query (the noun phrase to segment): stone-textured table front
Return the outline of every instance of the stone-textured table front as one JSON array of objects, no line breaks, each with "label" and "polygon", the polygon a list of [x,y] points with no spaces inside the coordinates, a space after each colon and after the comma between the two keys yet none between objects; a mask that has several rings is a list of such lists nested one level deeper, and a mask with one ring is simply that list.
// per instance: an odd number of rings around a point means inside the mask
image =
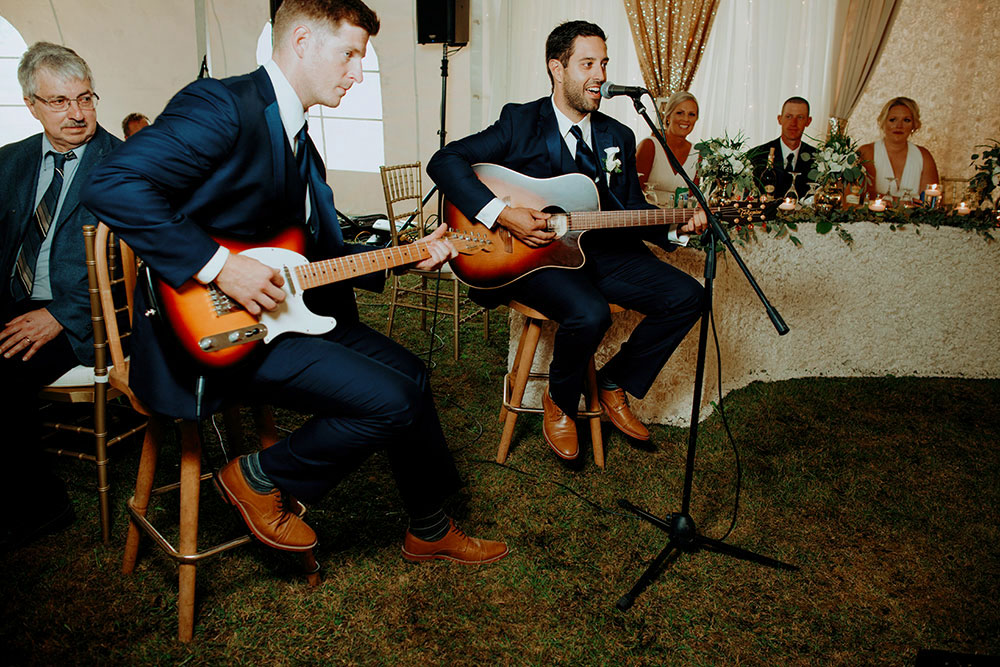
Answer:
[{"label": "stone-textured table front", "polygon": [[[819,376],[877,376],[1000,377],[1000,243],[987,243],[980,235],[955,228],[909,227],[894,232],[885,224],[857,223],[846,226],[855,240],[850,247],[834,233],[819,235],[802,225],[797,234],[803,247],[795,247],[786,239],[763,238],[738,250],[760,285],[791,329],[787,335],[779,337],[735,261],[727,254],[720,256],[714,288],[714,309],[723,363],[723,393],[755,382]],[[685,425],[689,423],[699,327],[697,323],[667,364],[645,399],[631,401],[636,415],[646,422]],[[639,314],[628,312],[616,316],[597,356],[598,368],[616,351],[638,321]],[[660,257],[703,281],[704,254],[684,247],[669,254],[654,248]],[[702,417],[710,415],[709,401],[717,400],[716,352],[709,339]],[[549,363],[554,325],[547,322],[536,356],[535,368],[544,371]],[[512,312],[508,367],[512,361],[524,318]],[[540,387],[529,388],[528,401],[538,401]]]}]

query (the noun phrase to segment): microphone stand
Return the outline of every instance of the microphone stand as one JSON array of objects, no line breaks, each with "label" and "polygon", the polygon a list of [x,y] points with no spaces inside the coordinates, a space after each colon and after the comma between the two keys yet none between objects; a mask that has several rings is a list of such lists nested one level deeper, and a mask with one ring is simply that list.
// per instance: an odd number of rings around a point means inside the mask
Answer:
[{"label": "microphone stand", "polygon": [[617,601],[616,606],[620,611],[627,611],[644,589],[662,573],[663,566],[673,552],[694,552],[703,549],[779,569],[797,571],[797,567],[700,534],[689,512],[696,450],[708,331],[708,323],[712,309],[713,282],[715,274],[717,241],[723,243],[734,258],[763,305],[779,335],[785,335],[789,329],[777,311],[773,308],[756,282],[716,217],[711,211],[699,189],[693,182],[669,148],[663,135],[652,122],[641,101],[641,95],[631,95],[636,111],[643,117],[662,147],[671,165],[687,184],[692,194],[704,210],[710,226],[702,238],[707,241],[704,275],[705,281],[690,428],[681,507],[679,512],[666,514],[662,519],[638,507],[625,499],[619,499],[618,505],[664,531],[669,537],[666,544],[629,591]]}]

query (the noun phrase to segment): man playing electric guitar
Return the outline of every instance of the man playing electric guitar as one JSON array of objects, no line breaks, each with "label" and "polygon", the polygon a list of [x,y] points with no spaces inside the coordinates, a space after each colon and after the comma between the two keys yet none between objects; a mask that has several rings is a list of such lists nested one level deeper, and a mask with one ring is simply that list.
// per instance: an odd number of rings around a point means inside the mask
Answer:
[{"label": "man playing electric guitar", "polygon": [[[220,80],[201,79],[176,94],[153,125],[131,138],[92,178],[83,197],[87,205],[117,231],[169,287],[178,288],[192,279],[214,285],[252,314],[278,309],[291,289],[279,271],[247,255],[230,253],[212,237],[268,238],[295,226],[307,232],[306,255],[323,260],[367,250],[343,243],[324,164],[306,132],[305,110],[318,102],[335,108],[351,86],[362,81],[361,63],[370,37],[378,33],[379,18],[359,0],[284,0],[273,25],[273,60],[249,75]],[[461,483],[440,427],[425,367],[415,355],[359,322],[352,287],[364,281],[353,279],[311,289],[305,298],[312,312],[336,318],[338,326],[323,335],[284,334],[229,370],[207,373],[203,401],[208,414],[225,398],[254,399],[314,415],[299,430],[265,450],[235,460],[220,471],[216,482],[259,540],[276,548],[301,552],[317,544],[316,532],[293,512],[287,494],[306,503],[316,502],[377,449],[385,450],[410,521],[402,548],[409,560],[447,559],[468,563],[490,563],[508,554],[504,543],[468,538],[443,512],[443,502]],[[190,419],[196,415],[196,375],[173,360],[147,317],[135,317],[131,381],[136,394],[159,414]],[[425,245],[431,255],[415,266],[432,270],[454,255],[455,248],[442,238],[443,227]],[[136,313],[146,312],[145,294],[138,294]],[[381,281],[369,274],[367,286],[381,289]]]},{"label": "man playing electric guitar", "polygon": [[[630,411],[624,393],[643,398],[671,354],[700,316],[703,289],[695,279],[656,258],[642,241],[686,244],[686,234],[698,234],[706,229],[705,215],[699,211],[690,221],[665,229],[592,231],[580,238],[588,260],[581,270],[539,269],[500,289],[474,292],[475,299],[491,307],[513,299],[526,304],[558,323],[544,404],[543,432],[547,443],[560,458],[571,460],[578,456],[579,448],[574,420],[589,357],[595,352],[611,323],[609,303],[617,304],[645,315],[621,349],[598,373],[600,401],[615,426],[632,438],[648,440],[649,432]],[[605,34],[599,26],[581,21],[570,21],[555,28],[546,41],[547,66],[553,95],[525,104],[506,104],[498,121],[481,132],[447,145],[433,156],[426,169],[448,199],[466,217],[492,227],[500,224],[528,246],[539,247],[553,240],[555,233],[546,230],[547,213],[528,208],[507,206],[478,179],[471,167],[477,163],[496,163],[537,179],[580,171],[595,181],[603,210],[651,208],[642,196],[635,167],[635,138],[629,128],[599,112],[601,84],[606,80],[607,51]]]}]

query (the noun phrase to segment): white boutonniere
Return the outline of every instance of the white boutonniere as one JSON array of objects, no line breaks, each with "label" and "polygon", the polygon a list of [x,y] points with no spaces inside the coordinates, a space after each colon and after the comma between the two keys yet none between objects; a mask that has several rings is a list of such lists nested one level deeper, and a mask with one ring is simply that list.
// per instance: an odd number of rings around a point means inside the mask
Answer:
[{"label": "white boutonniere", "polygon": [[606,156],[605,159],[605,170],[610,173],[621,173],[621,161],[616,157],[620,150],[618,147],[610,147],[605,149]]}]

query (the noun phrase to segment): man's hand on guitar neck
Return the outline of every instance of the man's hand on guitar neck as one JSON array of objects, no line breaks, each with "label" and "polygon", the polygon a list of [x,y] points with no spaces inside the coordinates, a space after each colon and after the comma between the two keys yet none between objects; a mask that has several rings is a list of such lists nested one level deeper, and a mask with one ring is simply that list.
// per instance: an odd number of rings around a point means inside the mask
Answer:
[{"label": "man's hand on guitar neck", "polygon": [[282,288],[284,281],[278,270],[264,264],[256,259],[230,252],[221,271],[215,279],[215,284],[227,295],[236,301],[254,316],[259,315],[262,310],[273,311],[285,298],[285,293]]},{"label": "man's hand on guitar neck", "polygon": [[497,222],[506,228],[518,239],[530,247],[541,247],[553,241],[556,237],[555,232],[547,231],[547,221],[551,215],[534,209],[522,207],[512,207],[508,206],[503,209],[497,218]]},{"label": "man's hand on guitar neck", "polygon": [[433,233],[423,239],[420,243],[425,243],[428,251],[430,252],[431,256],[413,265],[414,269],[425,271],[434,271],[438,269],[445,263],[459,254],[451,241],[444,237],[448,229],[447,225],[442,224],[437,227]]},{"label": "man's hand on guitar neck", "polygon": [[694,215],[690,218],[680,227],[678,231],[683,234],[696,235],[702,234],[708,227],[708,222],[704,210],[699,207]]}]

